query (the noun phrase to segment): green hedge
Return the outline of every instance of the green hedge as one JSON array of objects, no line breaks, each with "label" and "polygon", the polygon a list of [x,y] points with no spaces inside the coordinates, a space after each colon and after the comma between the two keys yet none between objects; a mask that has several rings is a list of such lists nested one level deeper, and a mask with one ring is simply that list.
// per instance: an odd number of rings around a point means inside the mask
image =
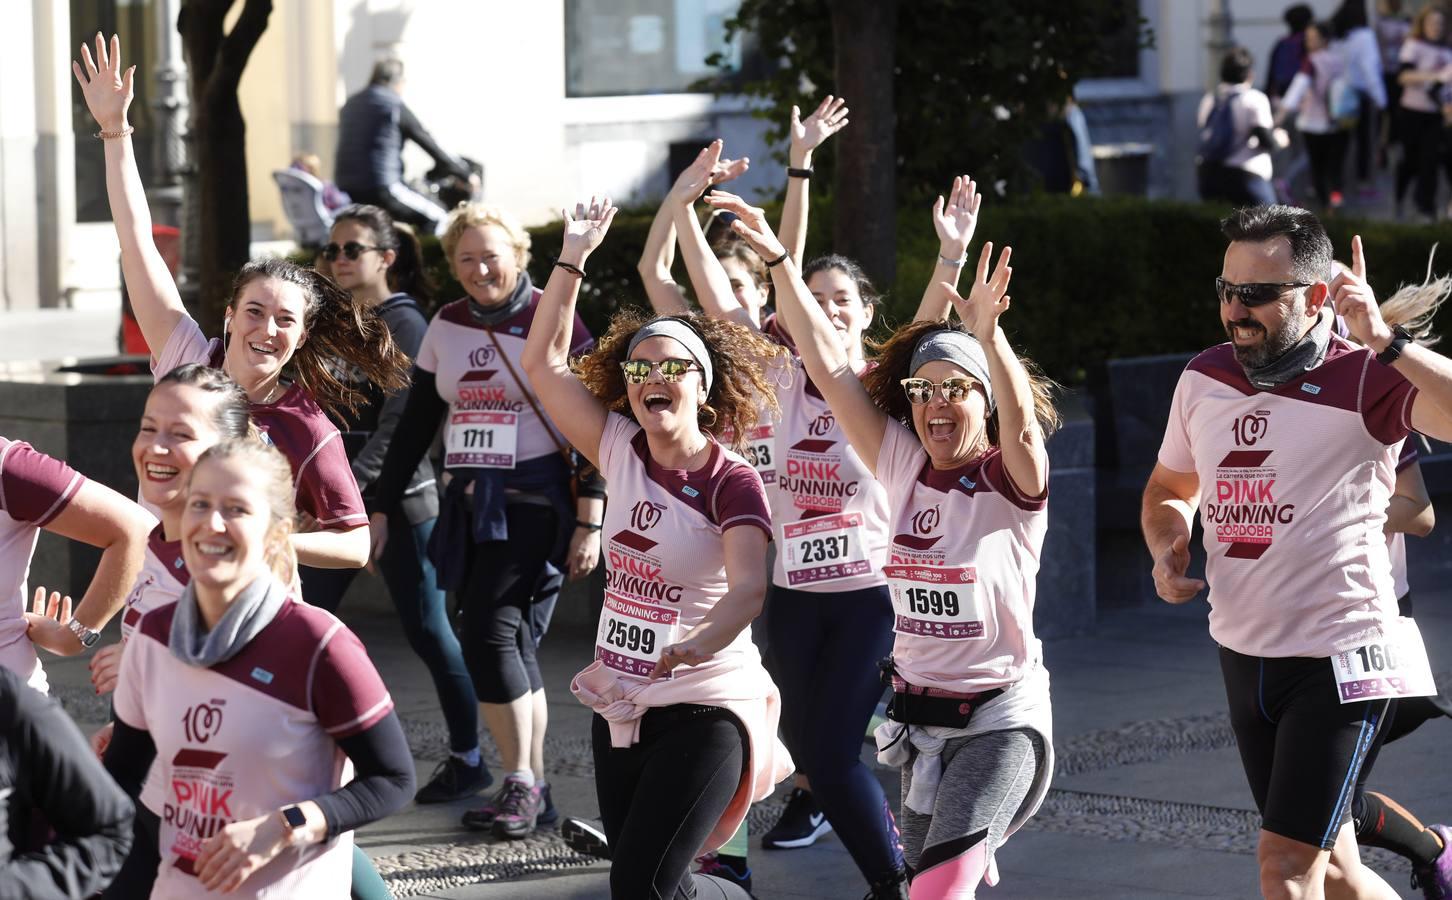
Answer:
[{"label": "green hedge", "polygon": [[[985,202],[977,239],[1013,246],[1012,308],[1003,323],[1016,347],[1039,362],[1050,375],[1070,385],[1098,381],[1108,359],[1198,350],[1224,340],[1212,281],[1220,273],[1225,243],[1218,222],[1228,210],[1213,206],[1124,198],[1086,199],[1039,197],[1005,204]],[[1349,259],[1351,235],[1361,233],[1374,289],[1383,298],[1402,284],[1422,281],[1431,245],[1441,241],[1452,255],[1452,224],[1412,226],[1332,217],[1327,224],[1339,259]],[[635,268],[649,227],[650,213],[619,213],[603,246],[591,258],[580,314],[598,335],[619,305],[644,303]],[[883,329],[910,319],[934,265],[938,245],[929,220],[930,201],[905,205],[899,212],[898,272],[879,316]],[[533,228],[531,276],[542,285],[562,240],[560,222]],[[827,250],[831,218],[831,200],[813,200],[808,256]],[[441,299],[463,296],[460,286],[450,277],[437,239],[425,241],[425,258],[434,269]],[[1443,312],[1441,331],[1452,325],[1452,312]],[[977,261],[978,246],[970,249],[970,260]],[[677,278],[687,281],[678,261]]]}]

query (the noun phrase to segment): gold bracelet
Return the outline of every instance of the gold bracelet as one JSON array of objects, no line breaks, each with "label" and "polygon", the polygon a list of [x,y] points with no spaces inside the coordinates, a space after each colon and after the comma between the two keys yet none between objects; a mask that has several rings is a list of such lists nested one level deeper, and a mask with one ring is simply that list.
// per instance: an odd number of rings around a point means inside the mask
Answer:
[{"label": "gold bracelet", "polygon": [[104,130],[94,133],[95,138],[104,140],[109,139],[117,139],[128,136],[134,132],[134,127],[128,125],[119,131],[109,132]]}]

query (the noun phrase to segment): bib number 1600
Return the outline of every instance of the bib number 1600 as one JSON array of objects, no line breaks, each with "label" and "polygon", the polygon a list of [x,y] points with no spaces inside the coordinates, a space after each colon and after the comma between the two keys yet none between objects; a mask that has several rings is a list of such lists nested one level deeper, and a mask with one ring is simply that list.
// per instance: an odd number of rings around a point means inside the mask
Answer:
[{"label": "bib number 1600", "polygon": [[649,655],[655,653],[655,633],[649,629],[633,624],[628,624],[612,618],[608,623],[606,642],[618,648]]}]

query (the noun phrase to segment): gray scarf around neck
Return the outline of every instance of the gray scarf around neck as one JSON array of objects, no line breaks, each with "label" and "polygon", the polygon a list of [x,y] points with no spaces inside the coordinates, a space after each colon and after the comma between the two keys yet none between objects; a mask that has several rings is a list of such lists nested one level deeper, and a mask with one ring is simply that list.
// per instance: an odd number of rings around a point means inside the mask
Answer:
[{"label": "gray scarf around neck", "polygon": [[169,637],[169,649],[174,656],[186,664],[207,669],[235,656],[274,619],[288,596],[288,588],[270,574],[255,580],[238,594],[210,632],[206,631],[198,606],[194,581],[186,587],[178,600]]},{"label": "gray scarf around neck", "polygon": [[1275,360],[1259,368],[1242,367],[1252,386],[1260,390],[1272,390],[1319,366],[1327,353],[1335,317],[1328,304],[1323,307],[1316,321],[1303,338]]},{"label": "gray scarf around neck", "polygon": [[472,297],[468,297],[467,305],[472,321],[478,324],[492,327],[500,324],[523,310],[529,303],[533,294],[533,285],[527,272],[520,269],[515,288],[509,299],[500,305],[486,308],[478,304]]}]

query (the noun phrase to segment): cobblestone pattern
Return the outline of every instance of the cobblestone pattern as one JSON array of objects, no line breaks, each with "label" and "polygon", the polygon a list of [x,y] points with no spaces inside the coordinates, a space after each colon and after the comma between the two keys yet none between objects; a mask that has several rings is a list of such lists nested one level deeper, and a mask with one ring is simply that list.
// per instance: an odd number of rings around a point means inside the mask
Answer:
[{"label": "cobblestone pattern", "polygon": [[511,880],[528,874],[582,867],[597,861],[576,853],[567,846],[554,830],[541,830],[523,840],[499,842],[476,840],[450,842],[391,856],[376,857],[373,862],[395,896],[402,898],[464,886],[488,882]]}]

